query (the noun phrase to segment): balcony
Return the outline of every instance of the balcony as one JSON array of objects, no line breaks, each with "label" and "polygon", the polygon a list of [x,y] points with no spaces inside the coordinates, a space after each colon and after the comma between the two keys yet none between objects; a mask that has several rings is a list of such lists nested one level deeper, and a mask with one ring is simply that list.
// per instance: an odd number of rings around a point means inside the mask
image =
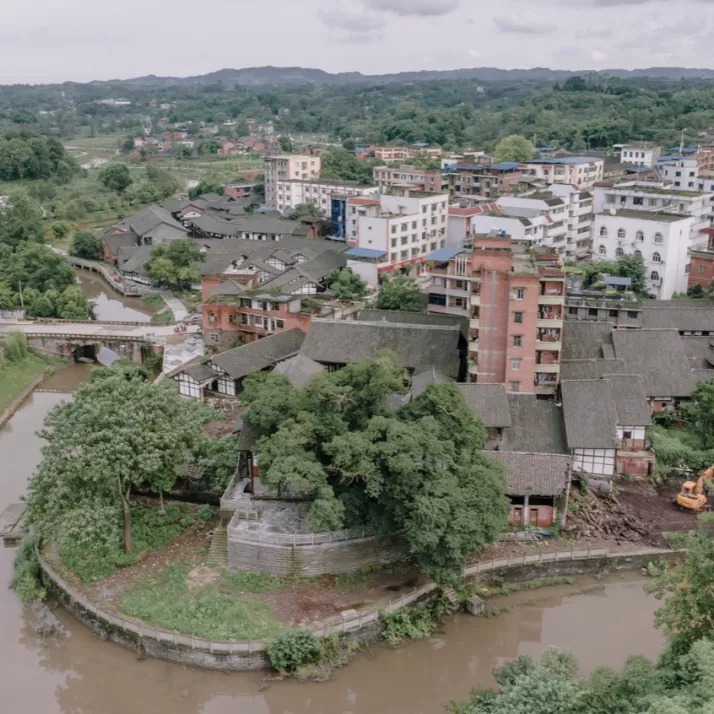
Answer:
[{"label": "balcony", "polygon": [[474,293],[470,294],[470,306],[473,307],[480,307],[481,303],[480,298],[480,294],[472,294]]},{"label": "balcony", "polygon": [[477,317],[471,317],[469,321],[469,329],[479,329],[480,325],[480,319]]},{"label": "balcony", "polygon": [[556,387],[556,383],[546,385],[544,384],[535,386],[535,395],[551,396],[555,395]]},{"label": "balcony", "polygon": [[556,317],[554,318],[538,318],[536,324],[537,328],[553,328],[562,329],[563,325],[563,317]]},{"label": "balcony", "polygon": [[536,340],[536,349],[540,350],[551,351],[561,351],[562,347],[562,341],[548,341]]},{"label": "balcony", "polygon": [[560,370],[560,363],[554,363],[552,364],[535,364],[536,375],[541,374],[559,374]]},{"label": "balcony", "polygon": [[476,339],[474,340],[469,341],[468,345],[468,349],[469,353],[474,353],[478,352],[478,349],[479,341]]},{"label": "balcony", "polygon": [[539,296],[538,301],[540,305],[562,305],[564,302],[564,294],[556,295],[549,295],[543,294]]},{"label": "balcony", "polygon": [[477,375],[478,371],[478,367],[477,363],[473,362],[469,362],[468,367],[468,371],[469,375],[473,375],[473,376]]}]

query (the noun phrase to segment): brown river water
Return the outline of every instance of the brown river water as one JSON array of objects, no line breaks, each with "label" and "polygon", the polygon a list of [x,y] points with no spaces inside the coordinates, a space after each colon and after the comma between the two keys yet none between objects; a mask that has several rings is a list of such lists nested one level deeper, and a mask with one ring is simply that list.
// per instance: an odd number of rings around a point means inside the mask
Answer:
[{"label": "brown river water", "polygon": [[95,273],[85,270],[77,269],[76,273],[85,294],[92,303],[95,317],[99,321],[150,322],[152,314],[156,312],[155,308],[137,297],[125,297],[110,288],[102,277]]},{"label": "brown river water", "polygon": [[[156,660],[138,661],[133,653],[102,641],[60,609],[56,611],[66,628],[66,636],[44,640],[33,631],[34,616],[9,589],[14,549],[0,548],[0,711],[57,714],[440,714],[445,701],[465,698],[475,684],[492,685],[491,669],[520,654],[537,655],[549,644],[573,650],[586,673],[601,665],[620,667],[631,653],[657,657],[665,640],[652,626],[653,613],[659,603],[641,589],[645,579],[638,573],[618,574],[601,579],[583,578],[578,584],[516,594],[507,599],[510,611],[493,618],[476,618],[466,615],[451,617],[437,636],[396,649],[373,645],[327,683],[265,682],[262,673],[224,673],[206,672]],[[0,510],[23,495],[26,481],[40,460],[41,441],[36,434],[48,409],[67,397],[88,375],[88,367],[76,364],[52,377],[42,388],[58,391],[35,393],[0,433]]]}]

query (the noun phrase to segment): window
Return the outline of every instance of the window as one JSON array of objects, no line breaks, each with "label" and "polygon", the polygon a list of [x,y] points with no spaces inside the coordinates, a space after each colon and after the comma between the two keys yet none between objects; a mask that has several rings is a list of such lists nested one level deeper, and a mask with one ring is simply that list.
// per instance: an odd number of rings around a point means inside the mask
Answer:
[{"label": "window", "polygon": [[663,242],[663,234],[662,234],[658,232],[658,233],[655,234],[654,239],[654,243],[657,244],[662,244]]},{"label": "window", "polygon": [[623,438],[624,440],[628,440],[632,439],[632,431],[630,430],[627,430],[623,431]]},{"label": "window", "polygon": [[700,274],[702,274],[706,272],[706,268],[705,265],[701,264],[698,266],[698,270]]},{"label": "window", "polygon": [[626,237],[626,233],[625,229],[621,228],[619,230],[618,228],[617,235],[618,239],[623,239]]},{"label": "window", "polygon": [[511,366],[512,370],[520,370],[521,364],[521,359],[519,358],[513,358],[515,359],[511,359]]},{"label": "window", "polygon": [[391,226],[391,233],[394,234],[396,233],[396,226],[397,225],[393,224]]},{"label": "window", "polygon": [[657,206],[657,199],[653,198],[649,198],[651,199],[648,199],[648,204],[650,207],[654,207]]},{"label": "window", "polygon": [[607,227],[605,226],[601,226],[599,234],[602,237],[607,237],[608,233]]},{"label": "window", "polygon": [[654,252],[652,256],[652,262],[659,263],[661,262],[661,256],[658,252]]},{"label": "window", "polygon": [[642,255],[641,251],[637,250],[635,250],[634,254],[639,257],[642,257]]},{"label": "window", "polygon": [[626,316],[630,319],[636,319],[640,316],[638,312],[636,311],[628,311]]},{"label": "window", "polygon": [[517,300],[523,300],[524,298],[525,292],[525,288],[516,288],[514,292],[515,298]]},{"label": "window", "polygon": [[617,258],[623,257],[624,253],[625,252],[621,249],[623,248],[617,248],[615,254]]},{"label": "window", "polygon": [[612,317],[617,318],[619,313],[618,314],[618,310],[614,309],[610,310],[609,311],[609,317]]},{"label": "window", "polygon": [[604,255],[606,254],[607,250],[605,245],[600,245],[598,249],[599,254]]},{"label": "window", "polygon": [[656,271],[652,271],[650,278],[653,282],[658,282],[660,278],[659,273]]},{"label": "window", "polygon": [[514,335],[513,338],[513,346],[516,347],[521,347],[522,345],[522,336],[520,335]]},{"label": "window", "polygon": [[633,205],[637,205],[642,206],[644,203],[644,198],[642,197],[633,197]]},{"label": "window", "polygon": [[523,320],[523,312],[517,311],[513,313],[514,321],[515,324],[522,324]]},{"label": "window", "polygon": [[219,341],[219,335],[216,333],[211,333],[210,337],[210,341],[213,343],[218,343]]},{"label": "window", "polygon": [[641,231],[637,231],[636,234],[636,241],[641,242],[645,241],[644,240],[644,233]]},{"label": "window", "polygon": [[510,386],[509,384],[510,390],[508,391],[515,392],[519,392],[520,390],[520,382],[510,382]]}]

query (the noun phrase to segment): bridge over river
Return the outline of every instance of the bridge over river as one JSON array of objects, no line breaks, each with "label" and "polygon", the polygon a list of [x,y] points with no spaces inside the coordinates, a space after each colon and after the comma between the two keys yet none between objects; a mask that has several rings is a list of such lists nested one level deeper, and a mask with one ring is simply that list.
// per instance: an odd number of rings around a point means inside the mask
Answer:
[{"label": "bridge over river", "polygon": [[[68,358],[88,357],[93,358],[100,347],[107,347],[119,355],[137,363],[142,363],[142,346],[147,344],[156,345],[165,345],[169,338],[176,336],[174,325],[154,325],[143,323],[50,320],[46,321],[16,321],[0,323],[0,334],[21,331],[27,336],[29,346],[34,350],[44,355]],[[198,333],[198,326],[188,326],[185,334]]]}]

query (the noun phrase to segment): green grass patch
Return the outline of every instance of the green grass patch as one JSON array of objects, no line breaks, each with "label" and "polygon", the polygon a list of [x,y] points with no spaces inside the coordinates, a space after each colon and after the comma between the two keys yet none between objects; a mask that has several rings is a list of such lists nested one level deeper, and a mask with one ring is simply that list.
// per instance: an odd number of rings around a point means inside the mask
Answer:
[{"label": "green grass patch", "polygon": [[[701,450],[705,448],[703,441],[699,435],[683,428],[668,428],[664,430],[669,437],[679,440],[681,442],[687,447],[694,450]],[[660,427],[652,427],[656,429]]]},{"label": "green grass patch", "polygon": [[408,564],[400,563],[396,563],[390,565],[366,567],[354,572],[337,575],[333,576],[333,584],[335,588],[342,589],[349,591],[355,591],[369,589],[371,585],[370,581],[381,576],[392,574],[404,573],[410,570],[412,566]]},{"label": "green grass patch", "polygon": [[152,306],[156,308],[165,308],[166,304],[163,298],[160,294],[156,293],[147,293],[149,294],[142,295],[141,299],[145,302]]},{"label": "green grass patch", "polygon": [[3,360],[0,364],[0,414],[32,383],[36,377],[58,365],[63,364],[62,360],[45,358],[34,354],[29,354],[19,361]]},{"label": "green grass patch", "polygon": [[139,618],[149,624],[166,629],[209,639],[226,640],[260,639],[274,636],[284,628],[275,618],[271,608],[267,604],[251,599],[241,599],[213,585],[208,585],[191,590],[188,578],[191,567],[185,563],[176,563],[168,566],[157,575],[140,579],[128,589],[121,601],[121,608],[128,615]]},{"label": "green grass patch", "polygon": [[230,594],[258,594],[283,590],[291,584],[284,579],[269,574],[256,571],[238,570],[227,570],[221,573],[220,582],[220,589]]},{"label": "green grass patch", "polygon": [[170,324],[174,321],[173,314],[171,310],[167,307],[151,316],[151,324],[165,325]]}]

